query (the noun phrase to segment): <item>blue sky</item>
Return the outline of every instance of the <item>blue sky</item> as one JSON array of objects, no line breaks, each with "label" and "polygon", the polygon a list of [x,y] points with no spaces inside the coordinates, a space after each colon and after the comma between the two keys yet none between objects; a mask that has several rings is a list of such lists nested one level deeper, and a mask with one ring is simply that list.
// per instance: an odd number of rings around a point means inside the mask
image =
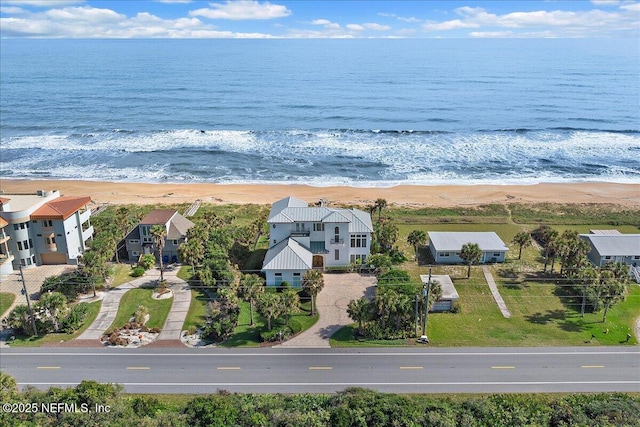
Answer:
[{"label": "blue sky", "polygon": [[640,2],[635,0],[547,1],[350,1],[256,1],[252,0],[234,1],[144,0],[137,1],[49,0],[0,0],[0,38],[26,37],[49,38],[385,38],[398,37],[421,38],[441,38],[604,37],[640,38]]}]

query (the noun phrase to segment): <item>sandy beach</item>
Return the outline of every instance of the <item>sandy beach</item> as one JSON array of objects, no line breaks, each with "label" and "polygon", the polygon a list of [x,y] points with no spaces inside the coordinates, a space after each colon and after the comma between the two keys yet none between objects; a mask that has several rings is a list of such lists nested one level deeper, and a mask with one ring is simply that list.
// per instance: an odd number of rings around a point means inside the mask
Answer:
[{"label": "sandy beach", "polygon": [[5,194],[32,193],[38,190],[58,190],[64,195],[89,195],[95,203],[128,204],[189,203],[198,199],[208,203],[247,203],[268,204],[290,195],[312,202],[322,198],[332,203],[338,203],[366,205],[378,198],[384,198],[391,204],[416,207],[427,206],[447,207],[452,206],[470,206],[492,203],[538,203],[542,202],[563,203],[597,203],[623,205],[629,207],[640,207],[640,184],[623,184],[594,182],[576,183],[547,183],[528,185],[488,185],[422,186],[402,185],[385,188],[365,188],[341,186],[315,187],[306,185],[248,184],[212,184],[208,183],[164,184],[85,181],[61,180],[22,180],[0,179],[0,188]]}]

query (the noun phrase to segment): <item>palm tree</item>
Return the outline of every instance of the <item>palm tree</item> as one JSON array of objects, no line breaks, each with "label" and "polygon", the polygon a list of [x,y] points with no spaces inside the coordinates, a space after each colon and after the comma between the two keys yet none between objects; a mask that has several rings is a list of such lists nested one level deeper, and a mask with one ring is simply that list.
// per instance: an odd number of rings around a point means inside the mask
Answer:
[{"label": "palm tree", "polygon": [[525,231],[521,231],[523,232],[518,232],[514,237],[512,241],[512,243],[518,245],[519,247],[519,254],[518,258],[520,261],[521,257],[522,249],[531,245],[531,237],[529,233]]},{"label": "palm tree", "polygon": [[288,327],[289,321],[289,315],[299,312],[300,299],[297,291],[289,287],[286,287],[281,294],[282,310],[285,315],[285,323]]},{"label": "palm tree", "polygon": [[374,302],[376,309],[381,321],[381,328],[384,330],[386,327],[386,320],[390,317],[391,313],[395,310],[400,301],[399,295],[395,290],[391,289],[378,288],[378,291],[375,297]]},{"label": "palm tree", "polygon": [[128,207],[122,206],[116,212],[114,216],[114,220],[115,226],[119,233],[116,237],[115,248],[115,253],[116,263],[119,263],[119,249],[118,245],[126,235],[129,230],[130,226],[130,210]]},{"label": "palm tree", "polygon": [[12,310],[8,316],[8,323],[9,327],[17,330],[21,330],[25,335],[30,336],[35,334],[31,321],[31,316],[30,311],[27,305],[18,305]]},{"label": "palm tree", "polygon": [[319,270],[315,270],[311,269],[306,272],[303,277],[302,282],[302,287],[311,297],[311,316],[315,315],[314,307],[315,309],[315,299],[318,293],[323,289],[324,285],[324,279],[322,274]]},{"label": "palm tree", "polygon": [[195,275],[195,265],[200,263],[203,259],[204,255],[204,248],[202,244],[199,240],[189,239],[181,244],[178,249],[178,253],[182,261],[187,263],[192,266],[192,275]]},{"label": "palm tree", "polygon": [[267,319],[268,327],[269,332],[272,328],[272,320],[278,317],[282,312],[282,304],[280,295],[275,293],[269,292],[265,292],[259,297],[258,302],[258,310],[262,316]]},{"label": "palm tree", "polygon": [[371,311],[371,303],[366,297],[362,297],[357,300],[352,300],[349,302],[347,312],[351,319],[358,323],[358,334],[362,336],[362,327],[364,322],[370,319]]},{"label": "palm tree", "polygon": [[551,275],[553,271],[553,265],[555,261],[556,254],[556,250],[558,238],[558,232],[547,226],[545,228],[545,233],[543,237],[544,242],[545,254],[545,260],[543,272],[546,272],[548,263],[549,255],[552,259]]},{"label": "palm tree", "polygon": [[599,281],[599,272],[594,268],[591,267],[580,270],[579,279],[582,283],[582,295],[581,312],[581,316],[584,317],[585,309],[586,302],[587,290],[590,286],[595,286]]},{"label": "palm tree", "polygon": [[378,221],[380,221],[381,217],[381,210],[387,206],[387,202],[386,199],[380,198],[379,198],[375,201],[375,205],[373,205],[377,208],[379,217],[378,216]]},{"label": "palm tree", "polygon": [[244,274],[240,281],[240,294],[243,296],[244,300],[250,302],[250,325],[254,325],[253,312],[255,303],[265,291],[263,278],[255,274]]},{"label": "palm tree", "polygon": [[167,232],[165,227],[161,225],[154,225],[150,231],[152,238],[153,236],[154,243],[158,250],[160,267],[160,281],[162,282],[164,281],[163,274],[163,249],[164,247],[166,234]]},{"label": "palm tree", "polygon": [[37,307],[45,311],[45,317],[51,320],[54,328],[54,332],[59,332],[59,321],[65,316],[67,309],[67,303],[66,298],[61,292],[48,292],[41,295],[40,300]]},{"label": "palm tree", "polygon": [[409,233],[407,238],[407,242],[414,247],[415,255],[417,261],[418,255],[417,251],[419,246],[423,246],[427,242],[427,237],[425,232],[421,230],[414,230]]},{"label": "palm tree", "polygon": [[482,256],[482,252],[478,244],[474,243],[466,243],[461,247],[460,257],[468,266],[467,278],[470,278],[471,266],[473,264],[478,264],[481,260]]},{"label": "palm tree", "polygon": [[622,283],[614,278],[604,283],[604,293],[601,298],[604,303],[605,308],[604,310],[602,323],[606,322],[608,310],[613,303],[624,300],[627,292],[627,287]]}]

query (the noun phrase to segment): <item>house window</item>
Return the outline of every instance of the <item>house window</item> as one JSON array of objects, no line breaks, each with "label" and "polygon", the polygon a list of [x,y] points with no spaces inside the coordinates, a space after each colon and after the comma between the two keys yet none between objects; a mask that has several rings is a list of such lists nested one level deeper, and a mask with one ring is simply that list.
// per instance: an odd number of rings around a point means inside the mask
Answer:
[{"label": "house window", "polygon": [[336,249],[334,252],[334,258],[337,262],[340,259],[339,250],[340,249]]},{"label": "house window", "polygon": [[324,223],[314,223],[313,226],[313,231],[323,231],[325,230],[324,225]]},{"label": "house window", "polygon": [[29,241],[28,240],[24,240],[23,242],[23,246],[25,250],[30,248],[29,243]]},{"label": "house window", "polygon": [[22,243],[21,241],[17,241],[17,244],[18,250],[21,250],[19,251],[23,250]]},{"label": "house window", "polygon": [[636,260],[640,260],[640,256],[634,256],[634,258],[632,259]]},{"label": "house window", "polygon": [[132,251],[132,256],[136,257],[139,256],[139,252],[135,251]]},{"label": "house window", "polygon": [[493,257],[500,257],[501,255],[501,253],[493,253]]},{"label": "house window", "polygon": [[351,236],[351,242],[350,246],[354,248],[358,247],[366,247],[367,242],[366,241],[366,234],[357,234]]},{"label": "house window", "polygon": [[52,227],[53,225],[52,220],[43,220],[43,227]]},{"label": "house window", "polygon": [[31,237],[28,241],[29,243],[29,247],[32,248],[34,246]]},{"label": "house window", "polygon": [[15,231],[19,230],[19,224],[14,224],[14,229]]},{"label": "house window", "polygon": [[606,261],[607,260],[610,260],[611,258],[611,256],[605,256]]},{"label": "house window", "polygon": [[293,281],[292,285],[295,287],[300,287],[301,285],[301,274],[299,273],[293,273]]},{"label": "house window", "polygon": [[20,261],[22,266],[26,266],[26,261],[25,259],[21,259]]},{"label": "house window", "polygon": [[280,286],[282,283],[282,273],[275,273],[275,284],[276,286]]},{"label": "house window", "polygon": [[275,229],[276,228],[276,224],[273,224],[272,227],[273,228]]},{"label": "house window", "polygon": [[450,253],[448,252],[443,252],[438,255],[441,257],[449,257],[450,255]]},{"label": "house window", "polygon": [[47,245],[52,245],[56,243],[55,241],[55,237],[46,237],[45,240]]},{"label": "house window", "polygon": [[350,255],[350,262],[353,264],[364,264],[366,260],[366,255],[362,254],[354,254]]},{"label": "house window", "polygon": [[174,246],[177,246],[178,244],[178,240],[173,240],[172,242]]},{"label": "house window", "polygon": [[32,261],[31,258],[27,258],[26,262],[28,266],[32,265]]},{"label": "house window", "polygon": [[31,259],[34,265],[35,263],[36,265],[35,256],[36,255],[33,255],[32,254]]},{"label": "house window", "polygon": [[129,243],[132,244],[139,244],[140,242],[140,240],[136,239],[133,239],[129,240]]}]

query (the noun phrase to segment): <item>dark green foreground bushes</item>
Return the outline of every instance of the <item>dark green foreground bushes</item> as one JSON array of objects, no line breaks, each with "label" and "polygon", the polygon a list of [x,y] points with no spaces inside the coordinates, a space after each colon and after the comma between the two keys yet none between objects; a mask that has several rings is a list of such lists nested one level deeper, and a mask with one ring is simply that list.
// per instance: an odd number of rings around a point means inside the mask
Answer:
[{"label": "dark green foreground bushes", "polygon": [[[188,400],[172,397],[168,399],[146,395],[124,395],[120,386],[86,381],[71,389],[52,388],[45,392],[29,389],[17,394],[12,377],[0,375],[3,379],[0,394],[0,401],[18,404],[62,402],[79,408],[76,412],[62,411],[58,413],[16,413],[0,412],[0,426],[131,426],[142,427],[159,426],[188,427],[275,426],[308,427],[323,426],[340,427],[353,426],[364,427],[387,426],[587,426],[640,426],[640,399],[635,395],[612,393],[601,394],[541,395],[517,395],[461,396],[441,397],[429,395],[405,395],[385,394],[363,389],[349,389],[334,395],[301,394],[297,395],[253,394],[233,394],[222,391],[214,395],[198,396]],[[96,405],[109,408],[109,412],[96,413]]]}]

